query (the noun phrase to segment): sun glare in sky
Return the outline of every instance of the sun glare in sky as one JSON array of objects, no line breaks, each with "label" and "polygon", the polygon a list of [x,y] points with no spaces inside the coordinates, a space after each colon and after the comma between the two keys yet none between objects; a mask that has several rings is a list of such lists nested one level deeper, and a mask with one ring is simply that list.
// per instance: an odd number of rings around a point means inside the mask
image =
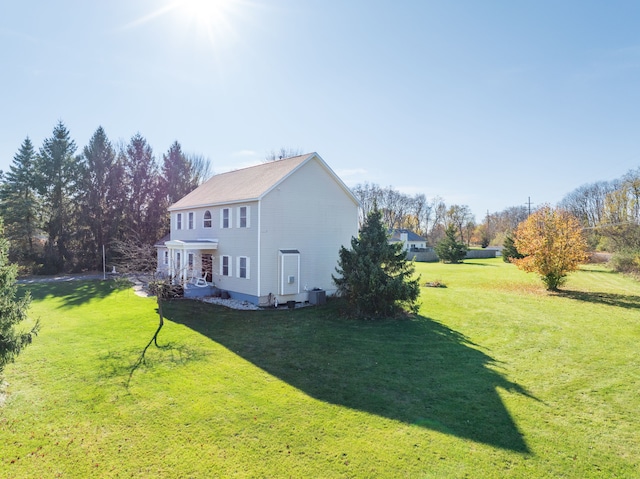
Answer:
[{"label": "sun glare in sky", "polygon": [[231,21],[234,16],[238,15],[243,0],[175,0],[169,2],[128,24],[127,27],[136,27],[153,21],[162,17],[170,17],[176,29],[195,34],[200,38],[205,38],[209,43],[211,47],[218,47],[224,42],[233,38],[234,32]]}]

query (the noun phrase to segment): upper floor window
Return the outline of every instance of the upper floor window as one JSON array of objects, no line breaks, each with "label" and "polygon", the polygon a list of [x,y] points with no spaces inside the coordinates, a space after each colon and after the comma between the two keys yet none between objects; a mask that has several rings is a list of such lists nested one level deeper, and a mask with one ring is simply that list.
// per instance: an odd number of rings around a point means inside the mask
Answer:
[{"label": "upper floor window", "polygon": [[248,207],[244,206],[238,208],[238,227],[241,228],[248,228],[249,226],[249,211]]},{"label": "upper floor window", "polygon": [[207,209],[204,213],[203,220],[203,224],[204,228],[211,228],[212,226],[212,216],[210,211],[208,210]]},{"label": "upper floor window", "polygon": [[176,228],[177,230],[181,230],[182,228],[182,213],[177,213],[176,218]]},{"label": "upper floor window", "polygon": [[188,215],[188,229],[194,229],[194,212],[189,212]]},{"label": "upper floor window", "polygon": [[230,228],[231,226],[231,212],[230,208],[223,208],[221,212],[221,228]]}]

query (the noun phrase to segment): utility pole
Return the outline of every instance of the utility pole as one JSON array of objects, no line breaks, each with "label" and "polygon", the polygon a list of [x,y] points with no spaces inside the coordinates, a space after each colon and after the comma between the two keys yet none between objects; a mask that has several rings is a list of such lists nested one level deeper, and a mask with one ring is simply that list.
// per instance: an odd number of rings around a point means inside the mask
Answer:
[{"label": "utility pole", "polygon": [[528,202],[526,204],[528,207],[528,216],[532,215],[531,214],[531,208],[532,202],[531,204],[531,199],[532,198],[528,197]]}]

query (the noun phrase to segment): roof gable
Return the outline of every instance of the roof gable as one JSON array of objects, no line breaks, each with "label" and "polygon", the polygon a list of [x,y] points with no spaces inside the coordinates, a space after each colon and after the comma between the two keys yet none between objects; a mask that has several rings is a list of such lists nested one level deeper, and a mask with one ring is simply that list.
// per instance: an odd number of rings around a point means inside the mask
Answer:
[{"label": "roof gable", "polygon": [[407,241],[415,242],[426,241],[426,239],[420,236],[414,232],[410,230],[406,229],[391,229],[390,232],[390,241],[394,242],[395,241],[401,241],[401,234],[407,234]]},{"label": "roof gable", "polygon": [[315,152],[303,155],[269,162],[254,166],[215,175],[204,183],[169,207],[169,211],[216,205],[259,200],[304,164],[312,159],[316,158],[352,199],[358,204],[357,200],[345,185]]}]

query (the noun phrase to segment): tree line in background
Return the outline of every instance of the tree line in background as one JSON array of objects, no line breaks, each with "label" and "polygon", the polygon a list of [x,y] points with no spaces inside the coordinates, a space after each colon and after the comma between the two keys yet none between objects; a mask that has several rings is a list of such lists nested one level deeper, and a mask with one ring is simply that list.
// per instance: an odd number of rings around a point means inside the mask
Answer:
[{"label": "tree line in background", "polygon": [[467,245],[475,244],[485,247],[491,245],[502,245],[509,232],[513,231],[528,215],[528,209],[524,206],[514,206],[497,213],[487,214],[481,223],[477,223],[475,218],[468,205],[447,205],[443,199],[437,196],[429,200],[424,194],[408,195],[388,187],[383,188],[375,184],[364,183],[355,186],[352,191],[361,203],[361,223],[376,206],[381,211],[383,224],[389,229],[410,229],[426,239],[429,245],[434,246],[447,237],[447,230],[455,231],[456,240]]},{"label": "tree line in background", "polygon": [[[102,127],[98,127],[87,145],[80,152],[63,122],[59,122],[37,151],[28,136],[22,143],[8,171],[0,176],[0,213],[10,245],[9,260],[20,264],[22,273],[47,274],[100,268],[102,264],[102,246],[106,248],[107,263],[111,263],[119,253],[110,245],[124,242],[141,245],[153,244],[169,232],[168,206],[195,188],[211,175],[210,164],[204,157],[185,154],[176,140],[157,162],[151,147],[142,135],[136,134],[126,143],[112,144]],[[525,205],[508,207],[501,212],[487,213],[479,224],[468,205],[448,205],[439,196],[429,199],[423,194],[408,195],[389,187],[366,183],[353,186],[352,191],[361,203],[360,224],[376,207],[380,210],[382,224],[389,229],[409,229],[424,237],[432,247],[444,240],[457,241],[467,246],[513,246],[512,232],[532,213]],[[640,269],[640,167],[611,182],[598,182],[582,186],[567,195],[558,206],[577,217],[586,233],[590,249],[616,252],[620,269]],[[299,149],[279,149],[264,158],[269,161],[301,153]]]},{"label": "tree line in background", "polygon": [[616,270],[627,272],[640,272],[640,168],[630,171],[618,179],[611,181],[601,181],[581,186],[565,196],[558,206],[573,214],[581,223],[590,249],[594,251],[605,251],[614,253],[612,264]]},{"label": "tree line in background", "polygon": [[574,214],[588,231],[588,239],[592,248],[613,251],[627,248],[640,249],[640,237],[638,233],[640,228],[640,168],[630,171],[621,178],[611,181],[602,181],[584,185],[576,189],[564,197],[559,205]]},{"label": "tree line in background", "polygon": [[[362,204],[361,222],[376,205],[381,210],[383,224],[389,229],[409,229],[424,237],[428,245],[436,247],[441,243],[487,246],[504,246],[507,259],[523,257],[515,248],[513,235],[519,225],[538,210],[524,205],[509,207],[500,212],[488,213],[479,224],[467,205],[447,205],[441,197],[435,197],[430,200],[423,194],[408,195],[388,187],[383,188],[375,184],[363,183],[351,189]],[[566,211],[579,220],[589,251],[604,251],[613,253],[612,266],[618,271],[640,273],[640,168],[630,171],[621,178],[610,182],[602,181],[581,186],[567,195],[558,205],[558,209]]]},{"label": "tree line in background", "polygon": [[25,138],[9,169],[0,179],[0,214],[4,222],[5,234],[10,243],[9,260],[19,264],[23,273],[53,274],[61,272],[102,269],[104,244],[108,263],[113,259],[112,243],[124,241],[140,244],[153,244],[169,231],[168,206],[195,188],[210,175],[210,162],[199,156],[186,155],[176,140],[162,156],[161,162],[156,161],[152,148],[138,132],[125,144],[113,145],[102,127],[98,127],[87,145],[79,151],[64,123],[60,121],[37,151],[29,137]]}]

